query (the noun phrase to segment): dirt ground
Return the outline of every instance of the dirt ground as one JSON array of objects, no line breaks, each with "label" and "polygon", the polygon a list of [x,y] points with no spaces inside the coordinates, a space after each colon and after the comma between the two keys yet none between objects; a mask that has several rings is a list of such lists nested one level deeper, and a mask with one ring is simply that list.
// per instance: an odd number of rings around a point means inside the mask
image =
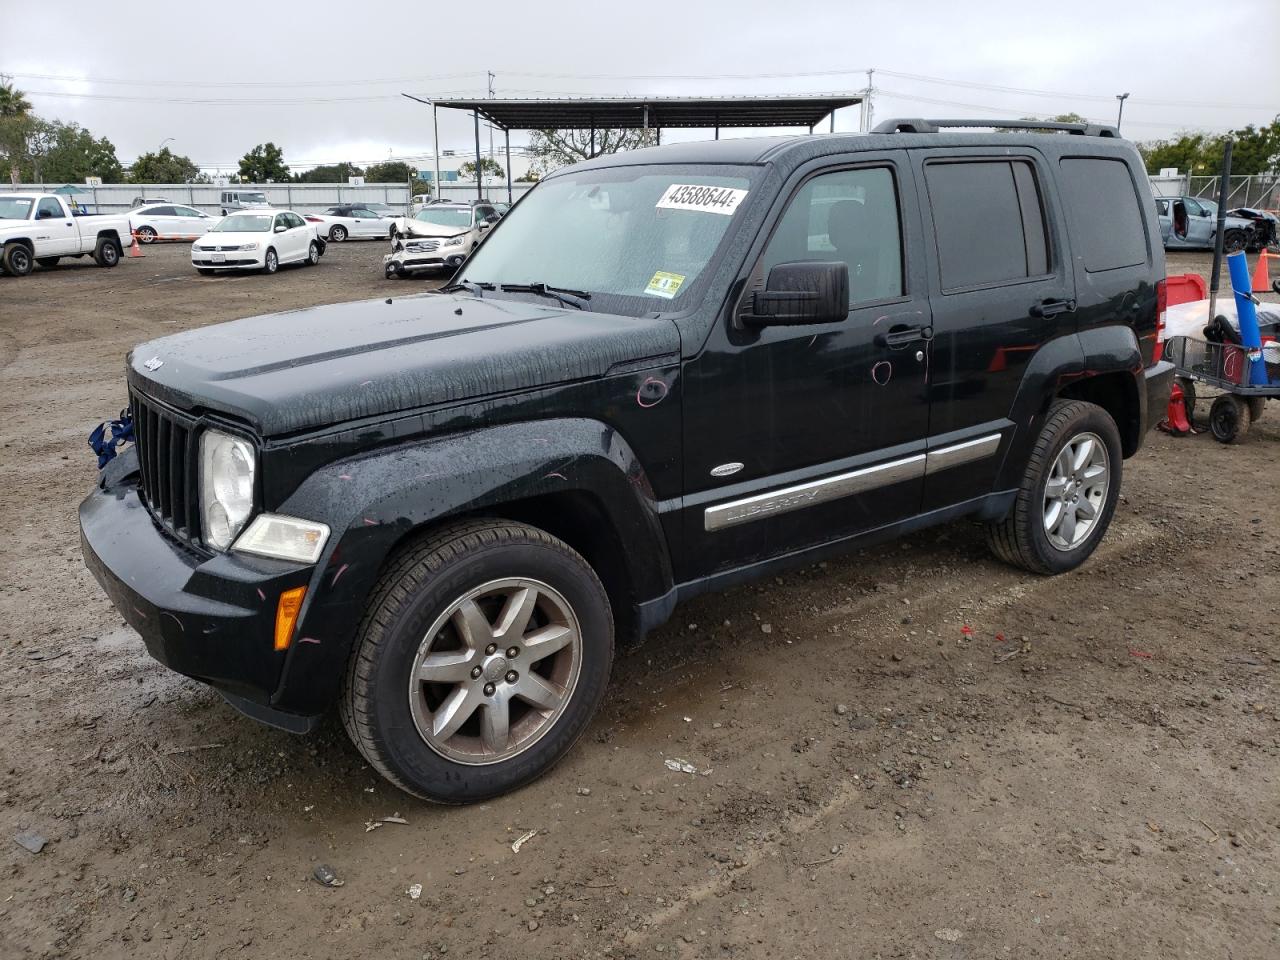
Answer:
[{"label": "dirt ground", "polygon": [[[1155,433],[1126,470],[1121,507],[1103,546],[1082,570],[1053,580],[1029,576],[992,560],[972,523],[952,526],[681,607],[671,623],[619,657],[607,706],[570,757],[535,785],[491,803],[458,809],[422,805],[385,784],[360,758],[332,718],[311,738],[296,738],[244,719],[215,694],[152,663],[82,565],[75,515],[96,473],[85,435],[124,405],[122,357],[133,344],[166,333],[276,309],[424,289],[421,281],[384,281],[381,243],[335,245],[317,269],[286,269],[276,276],[196,277],[181,246],[154,247],[110,272],[79,262],[0,285],[0,958],[119,958],[765,957],[962,958],[1259,958],[1280,956],[1280,410],[1270,409],[1239,446]],[[1171,255],[1170,272],[1206,269],[1207,257]],[[34,855],[11,839],[30,829],[49,841]],[[346,883],[327,889],[310,878],[323,862]],[[665,767],[676,758],[694,765],[693,775]]]}]

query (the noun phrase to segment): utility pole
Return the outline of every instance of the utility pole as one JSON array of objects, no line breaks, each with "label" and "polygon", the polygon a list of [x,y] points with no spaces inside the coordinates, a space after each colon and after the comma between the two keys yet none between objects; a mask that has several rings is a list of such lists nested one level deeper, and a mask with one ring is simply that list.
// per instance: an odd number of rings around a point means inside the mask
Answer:
[{"label": "utility pole", "polygon": [[1130,96],[1130,93],[1126,92],[1115,96],[1119,103],[1119,107],[1116,128],[1119,133],[1123,114],[1124,101]]},{"label": "utility pole", "polygon": [[866,70],[867,76],[867,85],[864,103],[865,105],[865,120],[864,131],[868,132],[872,129],[873,119],[873,82],[874,68]]},{"label": "utility pole", "polygon": [[[496,76],[492,71],[487,71],[488,83],[488,98],[493,99],[495,95],[494,83]],[[493,127],[491,123],[489,126],[489,156],[492,160],[494,154]]]}]

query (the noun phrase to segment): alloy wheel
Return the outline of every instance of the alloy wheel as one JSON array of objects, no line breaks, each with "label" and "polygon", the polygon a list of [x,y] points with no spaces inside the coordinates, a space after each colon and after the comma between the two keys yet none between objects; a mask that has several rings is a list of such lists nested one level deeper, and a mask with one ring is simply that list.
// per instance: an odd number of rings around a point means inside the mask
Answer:
[{"label": "alloy wheel", "polygon": [[489,581],[463,594],[446,608],[423,638],[412,664],[408,691],[412,716],[419,734],[432,750],[451,761],[475,765],[500,762],[526,751],[553,727],[570,702],[581,670],[583,640],[577,615],[562,595],[546,583],[524,577]]},{"label": "alloy wheel", "polygon": [[1049,544],[1063,551],[1073,550],[1086,541],[1095,528],[1106,501],[1111,473],[1107,448],[1101,438],[1093,433],[1087,432],[1074,435],[1057,455],[1044,489],[1043,508],[1043,525]]}]

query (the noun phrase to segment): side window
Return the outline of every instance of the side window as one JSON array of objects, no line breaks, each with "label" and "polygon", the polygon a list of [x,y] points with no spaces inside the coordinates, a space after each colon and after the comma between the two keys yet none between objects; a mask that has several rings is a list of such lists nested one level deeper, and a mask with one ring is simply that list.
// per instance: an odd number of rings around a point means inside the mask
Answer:
[{"label": "side window", "polygon": [[191,218],[201,216],[200,212],[190,207],[180,207],[182,206],[174,208],[178,216]]},{"label": "side window", "polygon": [[282,214],[277,214],[273,223],[273,227],[277,228],[281,226],[287,228],[291,225],[288,223],[286,215]]},{"label": "side window", "polygon": [[1063,200],[1072,226],[1073,250],[1080,251],[1087,273],[1146,264],[1148,256],[1147,241],[1143,212],[1128,166],[1123,160],[1079,157],[1068,157],[1061,160]]},{"label": "side window", "polygon": [[839,171],[818,175],[805,182],[790,202],[767,245],[762,260],[765,279],[772,268],[781,263],[804,261],[843,261],[848,265],[851,305],[903,296],[902,244],[897,193],[893,173],[887,166]]},{"label": "side window", "polygon": [[305,227],[306,225],[304,220],[299,216],[290,212],[287,216],[289,219],[290,225],[294,228]]},{"label": "side window", "polygon": [[1156,202],[1156,208],[1158,216],[1169,216],[1169,200],[1159,199]]},{"label": "side window", "polygon": [[1206,215],[1205,209],[1199,202],[1192,198],[1186,197],[1184,201],[1188,214],[1194,216],[1202,216]]},{"label": "side window", "polygon": [[56,199],[51,197],[47,197],[40,200],[37,210],[37,219],[59,219],[63,217],[63,209]]},{"label": "side window", "polygon": [[926,166],[926,181],[935,230],[943,291],[996,283],[1017,282],[1049,272],[1049,254],[1043,206],[1032,164],[1023,160],[1007,161],[991,161],[931,163]]}]

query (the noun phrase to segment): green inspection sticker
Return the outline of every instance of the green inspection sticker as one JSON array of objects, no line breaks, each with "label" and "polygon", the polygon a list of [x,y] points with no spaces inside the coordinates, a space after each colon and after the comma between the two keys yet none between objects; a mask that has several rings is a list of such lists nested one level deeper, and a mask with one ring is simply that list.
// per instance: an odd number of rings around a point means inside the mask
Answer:
[{"label": "green inspection sticker", "polygon": [[645,289],[645,293],[667,299],[671,299],[676,296],[685,280],[685,276],[668,272],[658,271],[653,276]]}]

